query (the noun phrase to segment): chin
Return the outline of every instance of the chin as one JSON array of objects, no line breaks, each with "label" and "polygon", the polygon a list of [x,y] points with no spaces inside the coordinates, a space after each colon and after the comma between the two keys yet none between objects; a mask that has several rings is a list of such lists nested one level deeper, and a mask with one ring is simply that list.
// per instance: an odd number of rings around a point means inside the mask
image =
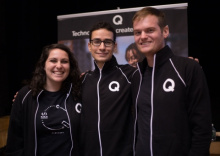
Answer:
[{"label": "chin", "polygon": [[54,79],[54,82],[58,82],[59,83],[63,82],[66,78],[57,78],[59,79]]},{"label": "chin", "polygon": [[100,62],[105,62],[111,59],[106,57],[101,57],[100,59],[100,57],[96,60]]}]

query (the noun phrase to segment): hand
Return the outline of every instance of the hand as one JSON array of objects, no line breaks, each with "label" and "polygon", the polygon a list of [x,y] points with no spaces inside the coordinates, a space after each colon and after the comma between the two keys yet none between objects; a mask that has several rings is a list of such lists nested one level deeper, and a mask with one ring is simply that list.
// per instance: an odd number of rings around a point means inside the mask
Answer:
[{"label": "hand", "polygon": [[187,57],[194,60],[198,62],[199,64],[199,59],[198,58],[194,58],[190,56],[191,57]]},{"label": "hand", "polygon": [[15,95],[14,94],[14,99],[11,101],[14,102],[18,93],[17,91]]},{"label": "hand", "polygon": [[88,72],[88,70],[85,72],[81,73],[80,78],[84,75],[85,75],[86,72]]},{"label": "hand", "polygon": [[83,72],[82,74],[81,72],[80,79],[84,74],[85,76],[85,72]]}]

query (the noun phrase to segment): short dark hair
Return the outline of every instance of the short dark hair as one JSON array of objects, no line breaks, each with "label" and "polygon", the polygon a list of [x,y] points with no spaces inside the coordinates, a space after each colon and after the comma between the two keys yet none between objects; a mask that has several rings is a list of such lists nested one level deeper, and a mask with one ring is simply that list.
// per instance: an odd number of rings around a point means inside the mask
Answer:
[{"label": "short dark hair", "polygon": [[92,26],[91,30],[90,28],[89,37],[90,42],[91,40],[92,32],[96,30],[103,29],[105,29],[112,32],[113,34],[113,41],[117,40],[116,39],[116,32],[114,28],[113,28],[111,24],[105,21],[100,21],[98,22]]}]

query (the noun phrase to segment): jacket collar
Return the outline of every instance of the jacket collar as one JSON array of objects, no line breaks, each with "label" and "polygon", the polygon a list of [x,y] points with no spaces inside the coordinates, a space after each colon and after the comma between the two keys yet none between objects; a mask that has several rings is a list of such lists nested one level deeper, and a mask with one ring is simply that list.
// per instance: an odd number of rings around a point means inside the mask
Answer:
[{"label": "jacket collar", "polygon": [[[104,66],[103,64],[102,72],[108,71],[115,67],[116,66],[118,66],[118,64],[115,56],[113,54],[112,57],[109,61],[105,62]],[[94,60],[95,70],[96,71],[100,72],[99,71],[99,69],[96,63],[95,62]]]},{"label": "jacket collar", "polygon": [[[155,68],[159,68],[161,66],[170,58],[174,55],[172,51],[168,45],[166,45],[166,46],[157,52],[154,56],[155,57],[156,57],[155,61],[154,65],[155,63]],[[139,67],[142,73],[143,73],[148,65],[147,59],[145,58],[144,57],[143,61],[138,63],[138,67]]]}]

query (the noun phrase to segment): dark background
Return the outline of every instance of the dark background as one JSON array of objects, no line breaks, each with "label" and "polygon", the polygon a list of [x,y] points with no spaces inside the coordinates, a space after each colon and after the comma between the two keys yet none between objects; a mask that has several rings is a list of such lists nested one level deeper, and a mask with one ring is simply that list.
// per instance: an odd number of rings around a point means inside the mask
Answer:
[{"label": "dark background", "polygon": [[0,116],[9,115],[11,108],[13,96],[22,86],[22,82],[27,79],[30,79],[36,62],[40,55],[42,47],[48,44],[55,43],[57,42],[57,16],[60,15],[98,11],[111,10],[117,9],[119,6],[121,9],[148,6],[181,3],[188,3],[188,19],[189,55],[195,57],[199,58],[201,66],[202,66],[206,76],[210,92],[212,108],[212,117],[217,131],[220,131],[220,99],[219,70],[218,57],[220,41],[219,37],[220,33],[219,10],[217,3],[213,0],[205,2],[197,1],[196,2],[179,0],[162,0],[158,1],[154,0],[107,0],[92,0],[88,1],[82,0],[63,0],[59,1],[55,0],[1,0],[0,3],[0,82]]}]

